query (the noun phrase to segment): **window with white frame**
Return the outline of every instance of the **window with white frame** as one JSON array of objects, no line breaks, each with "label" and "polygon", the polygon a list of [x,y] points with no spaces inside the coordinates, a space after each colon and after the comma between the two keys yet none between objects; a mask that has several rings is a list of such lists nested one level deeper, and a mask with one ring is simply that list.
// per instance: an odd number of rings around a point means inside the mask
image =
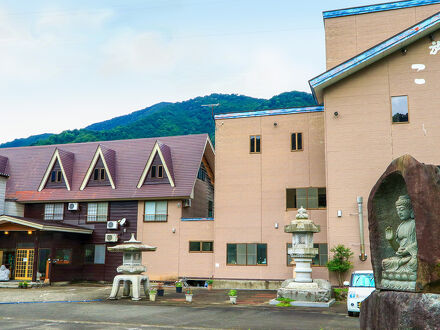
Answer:
[{"label": "window with white frame", "polygon": [[167,201],[146,201],[145,204],[145,208],[144,221],[148,222],[151,221],[166,222],[167,220]]},{"label": "window with white frame", "polygon": [[54,203],[52,204],[45,204],[44,219],[45,220],[63,220],[64,207],[64,203]]},{"label": "window with white frame", "polygon": [[87,221],[90,222],[106,222],[108,217],[108,202],[101,202],[97,203],[88,203],[87,212]]}]

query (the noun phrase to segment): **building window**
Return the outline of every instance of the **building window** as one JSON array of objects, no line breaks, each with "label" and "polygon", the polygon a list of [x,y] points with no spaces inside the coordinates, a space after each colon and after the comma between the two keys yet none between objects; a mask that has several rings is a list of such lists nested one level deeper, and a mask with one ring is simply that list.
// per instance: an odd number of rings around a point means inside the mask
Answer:
[{"label": "building window", "polygon": [[69,264],[71,263],[72,253],[72,249],[56,249],[55,254],[56,264]]},{"label": "building window", "polygon": [[103,168],[96,168],[95,167],[94,172],[93,180],[98,181],[104,181],[106,177],[105,174],[105,169]]},{"label": "building window", "polygon": [[[318,249],[318,255],[315,256],[312,261],[312,265],[317,266],[326,266],[326,265],[328,261],[328,247],[327,243],[315,243],[313,247]],[[292,259],[288,253],[288,249],[292,247],[292,243],[287,243],[286,245],[287,261],[287,266],[292,266],[293,257]]]},{"label": "building window", "polygon": [[154,178],[163,178],[163,166],[161,165],[153,165],[151,169],[151,177]]},{"label": "building window", "polygon": [[98,245],[86,245],[85,247],[84,262],[90,264],[105,264],[105,260],[106,246],[105,244],[100,244]]},{"label": "building window", "polygon": [[108,217],[108,202],[101,202],[97,203],[88,203],[87,210],[87,221],[90,222],[106,222]]},{"label": "building window", "polygon": [[45,204],[44,219],[45,220],[63,220],[64,207],[64,203],[55,203],[53,204]]},{"label": "building window", "polygon": [[249,243],[241,243],[239,244],[227,244],[227,265],[267,265],[267,244]]},{"label": "building window", "polygon": [[213,217],[213,201],[208,201],[208,217],[211,217],[209,218]]},{"label": "building window", "polygon": [[326,208],[326,188],[315,188],[311,187],[309,188],[304,188],[286,189],[286,208],[298,208],[303,207],[307,209],[315,209]]},{"label": "building window", "polygon": [[260,153],[261,151],[261,136],[259,135],[253,135],[251,136],[250,137],[250,153]]},{"label": "building window", "polygon": [[302,133],[292,133],[291,136],[291,151],[298,151],[303,150],[303,144]]},{"label": "building window", "polygon": [[406,96],[393,96],[392,98],[391,96],[392,114],[392,122],[395,123],[406,123],[409,121],[408,110],[408,97]]},{"label": "building window", "polygon": [[149,221],[167,222],[167,201],[148,201],[146,202],[145,203],[145,208],[144,221],[148,222]]},{"label": "building window", "polygon": [[189,252],[213,252],[213,241],[190,241],[189,244]]},{"label": "building window", "polygon": [[197,178],[203,181],[206,181],[206,171],[201,167],[200,166],[197,176]]},{"label": "building window", "polygon": [[52,171],[51,174],[51,182],[62,182],[62,172],[59,170],[55,171]]}]

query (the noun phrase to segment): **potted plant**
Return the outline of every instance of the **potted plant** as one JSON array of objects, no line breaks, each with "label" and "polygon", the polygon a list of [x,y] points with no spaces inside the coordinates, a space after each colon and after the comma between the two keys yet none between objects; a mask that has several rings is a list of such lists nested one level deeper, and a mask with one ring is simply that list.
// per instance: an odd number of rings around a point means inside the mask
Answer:
[{"label": "potted plant", "polygon": [[162,282],[158,282],[157,285],[157,296],[164,296],[164,291],[163,284]]},{"label": "potted plant", "polygon": [[214,280],[210,279],[205,282],[207,282],[207,286],[208,290],[212,290],[213,281]]},{"label": "potted plant", "polygon": [[186,301],[188,302],[192,302],[192,299],[193,293],[191,289],[186,289],[185,291]]},{"label": "potted plant", "polygon": [[230,301],[232,304],[236,304],[237,294],[237,290],[233,289],[231,289],[228,293],[230,300]]},{"label": "potted plant", "polygon": [[182,293],[182,289],[183,283],[181,281],[177,281],[176,283],[175,281],[176,293]]},{"label": "potted plant", "polygon": [[26,289],[28,288],[28,283],[29,282],[25,281],[23,283],[23,288]]},{"label": "potted plant", "polygon": [[23,286],[23,282],[19,282],[18,284],[18,288],[23,289],[21,288],[25,288]]},{"label": "potted plant", "polygon": [[154,288],[150,288],[149,291],[149,297],[150,301],[155,301],[157,292],[158,291]]}]

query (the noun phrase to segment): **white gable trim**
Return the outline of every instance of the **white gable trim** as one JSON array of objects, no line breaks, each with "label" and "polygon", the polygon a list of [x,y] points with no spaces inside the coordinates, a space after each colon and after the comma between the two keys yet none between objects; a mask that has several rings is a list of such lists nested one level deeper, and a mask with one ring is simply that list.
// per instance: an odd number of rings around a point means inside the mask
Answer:
[{"label": "white gable trim", "polygon": [[101,149],[101,146],[98,146],[98,147],[93,158],[91,163],[87,171],[83,181],[80,187],[80,191],[84,190],[92,174],[94,168],[100,156],[102,159],[106,173],[109,179],[112,189],[116,189],[114,182],[109,170],[104,156]]},{"label": "white gable trim", "polygon": [[8,222],[17,224],[25,226],[44,231],[49,231],[70,232],[75,233],[92,234],[94,230],[83,228],[85,229],[79,228],[74,228],[60,227],[55,225],[57,224],[51,224],[49,220],[47,225],[37,224],[34,223],[26,220],[4,215],[3,215],[1,216],[0,217],[0,224],[3,224]]},{"label": "white gable trim", "polygon": [[70,185],[65,172],[64,169],[63,165],[60,158],[58,149],[56,149],[51,159],[38,189],[38,191],[42,191],[44,188],[51,173],[51,171],[56,161],[58,160],[67,189],[70,191]]},{"label": "white gable trim", "polygon": [[172,187],[175,187],[175,184],[170,172],[165,161],[162,153],[159,146],[158,142],[156,140],[156,143],[152,151],[145,167],[143,171],[137,186],[138,189],[142,187],[146,178],[146,177],[154,159],[155,155],[158,154],[162,162],[162,164],[167,174],[168,179]]}]

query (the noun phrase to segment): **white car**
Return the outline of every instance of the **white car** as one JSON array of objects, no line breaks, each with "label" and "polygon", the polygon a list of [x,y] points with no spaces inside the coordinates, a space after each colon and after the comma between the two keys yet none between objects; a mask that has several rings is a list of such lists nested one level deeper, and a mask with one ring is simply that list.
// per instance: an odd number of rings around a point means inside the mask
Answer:
[{"label": "white car", "polygon": [[362,301],[368,297],[375,289],[375,283],[373,273],[373,271],[365,270],[367,271],[356,271],[352,273],[350,282],[346,281],[343,285],[349,286],[347,297],[347,308],[349,316],[358,316],[360,312],[360,308]]}]

